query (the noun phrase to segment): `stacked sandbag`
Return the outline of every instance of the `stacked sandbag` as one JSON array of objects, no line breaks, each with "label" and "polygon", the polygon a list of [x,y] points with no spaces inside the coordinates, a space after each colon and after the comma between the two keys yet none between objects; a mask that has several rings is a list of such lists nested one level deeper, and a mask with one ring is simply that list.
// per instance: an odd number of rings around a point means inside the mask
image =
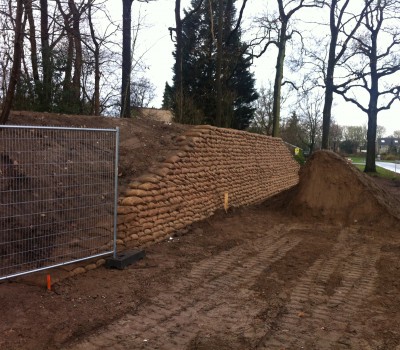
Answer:
[{"label": "stacked sandbag", "polygon": [[217,210],[223,208],[227,199],[229,207],[237,207],[257,203],[297,184],[299,180],[298,175],[299,168],[281,139],[241,131],[205,126],[196,126],[177,138],[177,150],[156,167],[149,169],[149,173],[134,180],[119,202],[118,233],[119,243],[130,241],[137,245],[160,241],[169,236],[184,229],[193,223],[211,216]]}]

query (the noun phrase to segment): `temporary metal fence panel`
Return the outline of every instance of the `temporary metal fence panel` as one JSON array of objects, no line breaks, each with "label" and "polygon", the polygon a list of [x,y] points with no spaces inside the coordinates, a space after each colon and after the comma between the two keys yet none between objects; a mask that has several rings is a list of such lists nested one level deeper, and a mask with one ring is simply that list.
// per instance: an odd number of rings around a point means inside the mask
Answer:
[{"label": "temporary metal fence panel", "polygon": [[116,241],[116,225],[119,129],[95,129],[19,126],[0,126],[0,280],[28,273],[100,256],[115,253]]}]

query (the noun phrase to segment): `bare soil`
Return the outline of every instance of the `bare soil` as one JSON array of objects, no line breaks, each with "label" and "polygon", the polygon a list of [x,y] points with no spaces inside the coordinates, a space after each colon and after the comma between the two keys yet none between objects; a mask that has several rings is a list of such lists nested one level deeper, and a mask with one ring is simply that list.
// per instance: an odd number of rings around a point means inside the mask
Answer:
[{"label": "bare soil", "polygon": [[[48,291],[41,285],[29,283],[29,278],[0,283],[0,309],[2,313],[0,324],[0,349],[237,349],[400,349],[400,233],[396,211],[400,189],[398,182],[386,180],[372,181],[332,154],[321,153],[314,156],[302,171],[300,185],[259,205],[217,213],[211,218],[192,226],[186,234],[146,248],[146,258],[122,271],[102,267],[57,283]],[[96,127],[109,127],[124,122],[125,132],[132,135],[132,145],[139,145],[134,153],[127,148],[121,159],[126,176],[137,175],[161,157],[168,147],[174,147],[173,139],[184,127],[140,120],[125,121],[98,118]],[[78,125],[75,118],[56,117],[57,122]],[[79,122],[91,126],[87,119],[81,117]],[[147,153],[143,158],[139,151]]]},{"label": "bare soil", "polygon": [[120,192],[124,191],[128,182],[134,177],[140,176],[150,167],[160,161],[163,161],[175,146],[174,139],[189,127],[184,125],[144,118],[127,119],[84,116],[35,113],[33,112],[14,112],[7,124],[14,125],[64,126],[69,127],[104,128],[114,128],[119,127],[120,131],[120,139],[119,188]]}]

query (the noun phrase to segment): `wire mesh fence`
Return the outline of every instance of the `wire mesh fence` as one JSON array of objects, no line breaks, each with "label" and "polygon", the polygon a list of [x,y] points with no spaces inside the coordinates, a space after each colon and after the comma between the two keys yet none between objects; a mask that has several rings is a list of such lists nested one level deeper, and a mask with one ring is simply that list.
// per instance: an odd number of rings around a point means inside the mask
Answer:
[{"label": "wire mesh fence", "polygon": [[115,252],[116,224],[116,206],[118,147],[119,129],[93,129],[16,126],[1,126],[0,131],[0,279],[9,278],[23,274]]}]

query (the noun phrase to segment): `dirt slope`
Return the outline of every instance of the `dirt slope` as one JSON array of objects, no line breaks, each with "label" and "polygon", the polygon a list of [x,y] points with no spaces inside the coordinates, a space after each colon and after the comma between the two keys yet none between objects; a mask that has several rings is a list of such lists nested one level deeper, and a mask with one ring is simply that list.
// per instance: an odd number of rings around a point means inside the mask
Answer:
[{"label": "dirt slope", "polygon": [[[397,214],[393,208],[398,201],[337,156],[322,152],[315,155],[304,169],[298,188],[259,205],[216,214],[211,218],[192,226],[187,234],[146,248],[146,258],[122,271],[99,268],[65,280],[55,285],[50,293],[43,285],[31,285],[21,280],[0,283],[0,349],[163,349],[167,350],[280,349],[400,349],[400,235],[396,225],[383,228],[382,217],[390,218]],[[49,120],[26,117],[12,117],[12,122],[106,127],[121,126],[123,172],[121,182],[128,176],[139,174],[166,152],[168,147],[174,147],[174,136],[185,127],[140,120],[131,121],[96,118],[55,116]],[[400,187],[393,183],[384,182],[390,192],[400,196]]]},{"label": "dirt slope", "polygon": [[46,113],[22,112],[14,112],[8,122],[11,125],[28,125],[51,126],[83,127],[92,128],[120,128],[120,159],[119,170],[120,174],[119,181],[120,192],[124,191],[129,180],[142,174],[152,165],[159,161],[162,161],[171,151],[175,146],[174,139],[190,126],[160,121],[147,118],[124,119],[107,117],[64,115]]},{"label": "dirt slope", "polygon": [[357,223],[366,225],[371,224],[378,224],[388,226],[392,225],[400,219],[400,201],[372,179],[337,154],[329,151],[318,151],[313,154],[302,169],[300,175],[300,182],[290,201],[290,207],[293,213],[298,216],[328,219],[333,222],[346,224]]}]

